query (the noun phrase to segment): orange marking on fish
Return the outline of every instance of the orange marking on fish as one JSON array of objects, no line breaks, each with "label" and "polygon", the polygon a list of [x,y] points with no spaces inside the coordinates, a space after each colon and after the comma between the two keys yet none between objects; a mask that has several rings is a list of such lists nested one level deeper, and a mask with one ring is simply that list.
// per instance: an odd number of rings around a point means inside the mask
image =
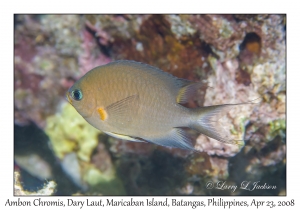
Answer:
[{"label": "orange marking on fish", "polygon": [[97,109],[98,112],[100,116],[100,118],[102,121],[106,120],[108,116],[107,113],[104,108],[101,107]]}]

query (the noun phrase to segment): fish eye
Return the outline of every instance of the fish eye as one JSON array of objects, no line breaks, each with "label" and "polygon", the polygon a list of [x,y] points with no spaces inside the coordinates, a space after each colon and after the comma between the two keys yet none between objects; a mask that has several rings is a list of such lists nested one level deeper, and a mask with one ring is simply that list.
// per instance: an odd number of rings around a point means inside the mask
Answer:
[{"label": "fish eye", "polygon": [[71,94],[72,98],[77,101],[80,101],[81,100],[83,96],[81,91],[77,89],[76,89],[72,91]]}]

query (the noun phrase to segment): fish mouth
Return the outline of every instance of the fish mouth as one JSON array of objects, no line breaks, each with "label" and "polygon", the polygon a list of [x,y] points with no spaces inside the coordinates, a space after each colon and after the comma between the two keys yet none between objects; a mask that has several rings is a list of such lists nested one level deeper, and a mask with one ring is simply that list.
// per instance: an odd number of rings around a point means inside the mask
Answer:
[{"label": "fish mouth", "polygon": [[72,105],[72,100],[70,98],[69,91],[67,92],[65,97],[68,102]]}]

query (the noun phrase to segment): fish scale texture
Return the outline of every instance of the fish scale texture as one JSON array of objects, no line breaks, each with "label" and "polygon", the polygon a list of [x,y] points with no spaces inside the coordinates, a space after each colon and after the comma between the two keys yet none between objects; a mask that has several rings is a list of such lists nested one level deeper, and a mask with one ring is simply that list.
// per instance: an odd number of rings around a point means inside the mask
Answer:
[{"label": "fish scale texture", "polygon": [[[131,136],[136,136],[147,139],[151,139],[163,137],[175,127],[188,127],[190,110],[176,103],[176,97],[180,88],[176,77],[161,71],[153,67],[135,62],[126,61],[122,62],[114,62],[108,65],[94,69],[79,81],[82,90],[91,89],[94,94],[87,97],[95,97],[97,107],[104,107],[108,115],[108,119],[102,122],[96,111],[88,121],[97,128],[101,130]],[[81,103],[88,103],[88,98]],[[131,100],[123,100],[129,97]],[[117,102],[123,102],[121,105]]]}]

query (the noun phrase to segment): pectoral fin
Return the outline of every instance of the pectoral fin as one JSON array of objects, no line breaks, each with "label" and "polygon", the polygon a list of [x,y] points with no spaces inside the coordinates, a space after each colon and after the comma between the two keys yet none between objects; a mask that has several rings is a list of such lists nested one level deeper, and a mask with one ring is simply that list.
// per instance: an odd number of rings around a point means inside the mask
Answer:
[{"label": "pectoral fin", "polygon": [[139,109],[139,95],[133,95],[128,97],[127,97],[114,103],[113,103],[105,108],[99,108],[98,110],[100,119],[103,120],[107,120],[107,123],[115,127],[125,126],[132,121],[135,116],[136,118],[136,115]]}]

